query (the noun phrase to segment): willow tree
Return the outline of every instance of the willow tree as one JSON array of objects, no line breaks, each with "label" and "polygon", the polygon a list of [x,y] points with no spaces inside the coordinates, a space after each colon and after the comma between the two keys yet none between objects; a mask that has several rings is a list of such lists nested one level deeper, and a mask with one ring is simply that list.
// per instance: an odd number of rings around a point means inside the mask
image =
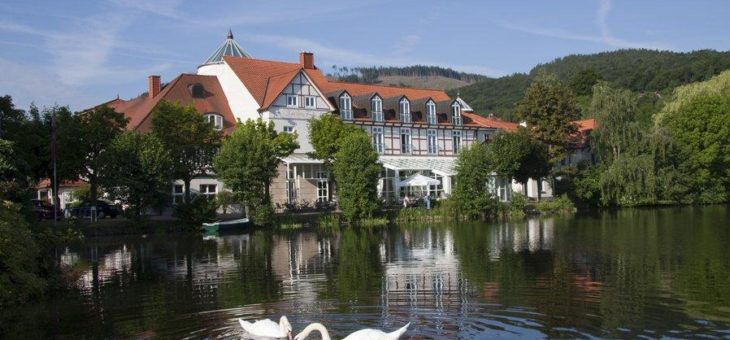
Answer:
[{"label": "willow tree", "polygon": [[656,159],[659,143],[653,143],[653,133],[643,128],[637,120],[637,96],[627,90],[612,88],[607,83],[601,82],[594,87],[591,105],[591,111],[595,117],[597,126],[591,135],[594,150],[600,158],[604,170],[600,176],[601,196],[604,204],[632,205],[654,203],[656,199]]},{"label": "willow tree", "polygon": [[269,189],[272,181],[278,174],[277,169],[280,159],[289,155],[300,146],[296,143],[296,134],[277,133],[272,122],[266,123],[260,118],[255,121],[249,120],[237,126],[232,135],[225,139],[213,163],[216,174],[229,188],[253,210],[253,219],[255,223],[261,225],[269,223],[272,209]]}]

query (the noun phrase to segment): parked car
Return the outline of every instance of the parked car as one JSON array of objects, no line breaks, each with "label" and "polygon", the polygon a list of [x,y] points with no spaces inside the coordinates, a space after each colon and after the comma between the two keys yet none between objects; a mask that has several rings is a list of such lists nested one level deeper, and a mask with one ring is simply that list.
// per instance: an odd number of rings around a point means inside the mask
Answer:
[{"label": "parked car", "polygon": [[[52,219],[54,215],[54,206],[46,201],[37,199],[31,199],[32,206],[32,210],[35,216],[39,219]],[[61,218],[63,215],[63,211],[59,209],[56,213],[57,218]]]},{"label": "parked car", "polygon": [[[106,217],[115,218],[122,212],[121,208],[113,203],[102,200],[97,200],[96,205],[96,215],[97,219],[102,219]],[[80,218],[91,218],[93,209],[94,206],[89,202],[85,202],[74,208],[67,209],[66,216],[72,216]]]}]

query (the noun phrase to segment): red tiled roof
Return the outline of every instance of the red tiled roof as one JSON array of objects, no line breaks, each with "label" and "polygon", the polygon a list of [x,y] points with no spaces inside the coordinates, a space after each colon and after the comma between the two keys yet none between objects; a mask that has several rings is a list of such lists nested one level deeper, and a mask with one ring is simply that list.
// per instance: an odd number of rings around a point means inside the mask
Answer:
[{"label": "red tiled roof", "polygon": [[262,109],[267,109],[284,89],[299,72],[303,71],[323,93],[328,93],[345,90],[353,97],[377,92],[383,98],[401,96],[405,95],[411,100],[429,97],[436,101],[450,100],[449,96],[442,90],[407,88],[389,86],[331,81],[318,69],[304,69],[300,63],[294,63],[225,56],[224,60],[248,89]]},{"label": "red tiled roof", "polygon": [[276,98],[294,77],[302,68],[299,63],[291,63],[245,58],[226,56],[224,61],[233,71],[252,95],[261,108],[266,108],[271,105]]},{"label": "red tiled roof", "polygon": [[595,119],[586,119],[582,120],[573,121],[578,127],[578,131],[581,132],[590,131],[595,129],[596,124]]},{"label": "red tiled roof", "polygon": [[331,81],[324,76],[318,69],[306,69],[305,71],[321,90],[326,93],[341,90],[346,90],[352,96],[358,96],[371,93],[376,92],[383,98],[402,96],[406,96],[410,100],[414,100],[429,97],[437,102],[451,99],[443,90],[407,88],[391,86],[368,84],[340,82],[338,81]]},{"label": "red tiled roof", "polygon": [[[199,113],[216,112],[223,116],[224,130],[234,126],[236,123],[226,97],[216,77],[212,76],[189,74],[181,74],[164,87],[158,95],[153,98],[143,96],[126,101],[118,99],[112,100],[106,104],[130,119],[126,129],[133,130],[148,131],[151,127],[150,114],[158,103],[163,100],[179,103],[183,105],[193,105]],[[190,90],[190,85],[201,84],[204,90],[203,98],[194,98]]]},{"label": "red tiled roof", "polygon": [[[88,185],[85,181],[81,180],[74,180],[72,181],[64,181],[58,184],[59,188],[66,187],[80,187]],[[51,184],[50,179],[46,178],[40,181],[36,186],[37,189],[41,189],[50,188]]]},{"label": "red tiled roof", "polygon": [[487,128],[491,128],[504,130],[509,131],[515,131],[519,128],[519,124],[502,120],[495,117],[486,117],[473,113],[466,112],[462,112],[462,115],[471,119],[479,125]]}]

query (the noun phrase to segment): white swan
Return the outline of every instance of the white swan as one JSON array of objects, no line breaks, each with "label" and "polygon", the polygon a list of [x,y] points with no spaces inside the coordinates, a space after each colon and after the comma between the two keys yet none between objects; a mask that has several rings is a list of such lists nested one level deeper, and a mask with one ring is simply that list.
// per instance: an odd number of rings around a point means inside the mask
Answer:
[{"label": "white swan", "polygon": [[292,326],[290,324],[286,316],[282,316],[280,319],[279,324],[269,319],[259,320],[253,323],[243,320],[239,318],[238,321],[242,328],[249,334],[256,337],[275,338],[284,338],[291,339]]},{"label": "white swan", "polygon": [[[406,332],[410,324],[409,323],[397,330],[389,333],[383,332],[385,331],[370,328],[359,330],[347,336],[342,340],[396,340]],[[329,340],[331,339],[325,326],[320,323],[313,323],[309,325],[301,332],[294,337],[294,340],[304,340],[312,331],[320,331],[322,340]]]}]

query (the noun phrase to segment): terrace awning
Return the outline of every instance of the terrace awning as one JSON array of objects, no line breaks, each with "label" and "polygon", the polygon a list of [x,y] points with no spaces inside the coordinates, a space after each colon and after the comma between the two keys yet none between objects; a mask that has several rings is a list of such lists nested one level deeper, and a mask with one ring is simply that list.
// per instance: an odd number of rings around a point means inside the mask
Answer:
[{"label": "terrace awning", "polygon": [[385,168],[398,171],[401,170],[429,170],[436,174],[443,176],[455,176],[455,169],[456,157],[451,157],[435,156],[431,157],[427,156],[380,156],[379,161]]}]

